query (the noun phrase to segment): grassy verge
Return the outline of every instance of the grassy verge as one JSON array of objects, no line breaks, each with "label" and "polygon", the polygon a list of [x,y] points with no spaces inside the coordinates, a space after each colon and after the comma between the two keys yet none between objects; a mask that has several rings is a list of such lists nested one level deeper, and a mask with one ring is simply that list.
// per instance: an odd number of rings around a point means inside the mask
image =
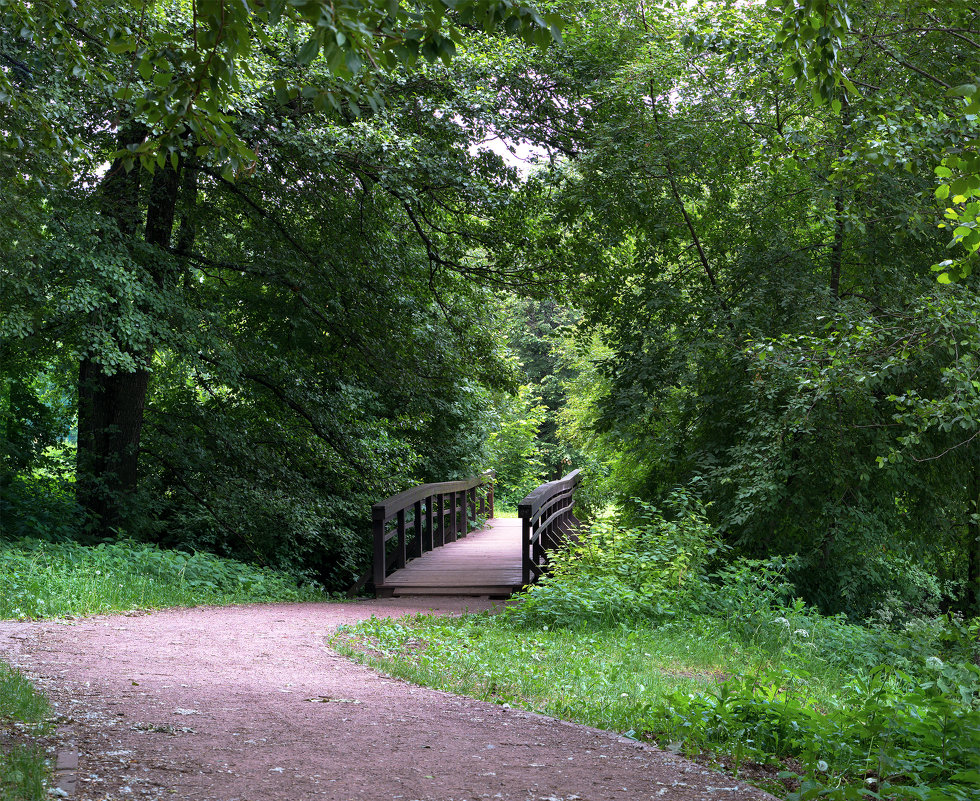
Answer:
[{"label": "grassy verge", "polygon": [[17,671],[0,660],[0,797],[7,801],[39,801],[46,798],[46,785],[49,773],[42,749],[32,741],[32,736],[45,731],[49,709],[47,699],[33,689],[30,683]]},{"label": "grassy verge", "polygon": [[[512,625],[484,613],[455,618],[419,616],[392,621],[375,619],[340,629],[334,644],[345,654],[411,681],[492,701],[623,732],[631,731],[650,703],[676,692],[702,692],[734,674],[763,673],[773,668],[774,654],[740,644],[702,618],[658,628],[648,626],[584,627],[573,629],[531,629]],[[843,678],[834,671],[827,671],[813,686],[817,698],[832,698]]]},{"label": "grassy verge", "polygon": [[165,607],[284,601],[326,600],[325,594],[317,588],[302,586],[291,576],[202,553],[194,554],[165,550],[149,545],[125,542],[88,547],[72,543],[53,544],[35,540],[20,540],[0,547],[0,619],[27,619],[103,613],[136,609],[156,609]]}]

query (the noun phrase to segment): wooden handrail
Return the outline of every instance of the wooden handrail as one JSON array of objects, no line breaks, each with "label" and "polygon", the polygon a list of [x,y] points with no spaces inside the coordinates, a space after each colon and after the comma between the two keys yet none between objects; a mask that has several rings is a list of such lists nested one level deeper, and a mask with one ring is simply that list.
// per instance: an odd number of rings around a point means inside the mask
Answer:
[{"label": "wooden handrail", "polygon": [[522,580],[525,587],[540,578],[546,566],[548,551],[558,547],[574,536],[579,525],[573,514],[574,492],[581,479],[580,470],[574,470],[561,479],[541,485],[522,500],[518,506],[518,514],[522,521]]},{"label": "wooden handrail", "polygon": [[[464,480],[418,485],[373,505],[372,512],[374,546],[373,577],[376,590],[384,585],[385,580],[391,570],[403,568],[408,561],[445,544],[466,536],[478,517],[494,517],[494,471],[487,472]],[[397,540],[393,551],[389,553],[388,543],[393,539]]]}]

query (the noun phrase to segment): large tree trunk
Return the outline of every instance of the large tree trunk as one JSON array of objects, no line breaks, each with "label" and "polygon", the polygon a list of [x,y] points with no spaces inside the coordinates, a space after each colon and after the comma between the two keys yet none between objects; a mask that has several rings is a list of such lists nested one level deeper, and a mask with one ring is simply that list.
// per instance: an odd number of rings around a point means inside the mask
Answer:
[{"label": "large tree trunk", "polygon": [[[87,357],[81,360],[79,370],[78,439],[76,499],[88,515],[95,536],[109,538],[132,530],[132,501],[138,485],[139,450],[149,379],[149,369],[141,368],[133,372],[107,374],[97,358]],[[127,173],[120,162],[115,162],[102,183],[103,213],[114,221],[122,237],[131,242],[138,236],[142,215],[139,195],[141,174],[139,164]],[[143,237],[147,243],[165,249],[169,247],[177,197],[178,173],[170,164],[155,173],[149,196]],[[120,146],[140,141],[144,132],[130,128],[120,135]],[[158,265],[148,265],[152,279],[161,286],[166,279]],[[151,353],[133,353],[139,363],[148,364]],[[104,309],[99,314],[110,313]]]}]

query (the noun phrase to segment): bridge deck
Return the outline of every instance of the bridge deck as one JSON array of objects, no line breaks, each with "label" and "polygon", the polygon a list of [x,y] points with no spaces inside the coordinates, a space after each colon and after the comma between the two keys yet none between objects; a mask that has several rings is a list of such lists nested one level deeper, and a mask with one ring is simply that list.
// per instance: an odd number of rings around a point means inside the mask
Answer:
[{"label": "bridge deck", "polygon": [[465,537],[428,552],[408,563],[406,567],[395,571],[385,579],[384,585],[377,590],[380,596],[403,595],[471,595],[508,596],[522,587],[521,536],[521,519],[493,519],[487,521],[485,528],[470,533]]}]

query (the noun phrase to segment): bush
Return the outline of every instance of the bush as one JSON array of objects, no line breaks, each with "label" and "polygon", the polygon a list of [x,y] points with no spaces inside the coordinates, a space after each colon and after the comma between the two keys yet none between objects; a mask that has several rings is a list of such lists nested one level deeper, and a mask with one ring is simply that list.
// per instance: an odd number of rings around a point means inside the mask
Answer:
[{"label": "bush", "polygon": [[542,580],[524,593],[520,604],[507,610],[505,614],[514,623],[527,626],[573,626],[587,623],[605,625],[643,618],[670,618],[689,605],[702,588],[707,561],[721,546],[700,502],[687,490],[676,490],[666,503],[669,516],[649,505],[637,502],[630,525],[626,523],[622,515],[594,523],[588,530],[579,546],[551,554],[551,570]]}]

